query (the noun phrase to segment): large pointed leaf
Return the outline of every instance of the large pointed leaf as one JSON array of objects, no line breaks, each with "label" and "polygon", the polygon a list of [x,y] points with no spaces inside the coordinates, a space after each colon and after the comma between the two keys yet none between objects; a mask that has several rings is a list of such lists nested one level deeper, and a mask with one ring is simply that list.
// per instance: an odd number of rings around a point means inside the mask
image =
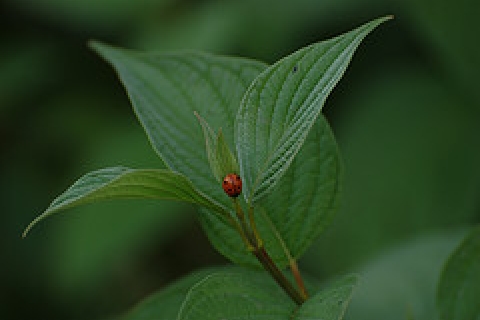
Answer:
[{"label": "large pointed leaf", "polygon": [[95,42],[91,44],[95,50],[114,66],[126,89],[136,114],[145,130],[153,147],[168,167],[188,177],[199,190],[221,203],[226,207],[231,207],[231,201],[224,193],[220,183],[212,175],[205,149],[205,142],[201,127],[195,116],[195,110],[204,119],[216,133],[220,127],[224,129],[225,141],[233,151],[233,134],[231,130],[234,120],[234,116],[243,95],[249,85],[265,65],[255,61],[237,58],[220,57],[201,53],[164,54],[158,53],[141,53],[112,47]]},{"label": "large pointed leaf", "polygon": [[[233,135],[234,119],[242,97],[250,84],[259,73],[266,68],[265,64],[251,60],[216,56],[199,53],[180,53],[176,54],[144,53],[111,47],[107,45],[94,42],[91,46],[114,67],[126,89],[135,112],[157,154],[163,159],[166,165],[188,177],[198,189],[217,201],[226,208],[231,207],[231,202],[212,173],[205,146],[205,138],[194,112],[206,120],[214,133],[221,128],[226,142],[233,151]],[[203,210],[200,219],[208,236],[218,250],[233,261],[240,262],[252,261],[252,254],[246,251],[237,231],[209,210]]]},{"label": "large pointed leaf", "polygon": [[271,190],[285,173],[307,137],[310,130],[320,113],[326,99],[345,71],[356,49],[365,36],[381,23],[390,18],[386,17],[369,22],[354,30],[327,41],[314,44],[298,51],[274,64],[257,77],[244,97],[237,116],[236,131],[236,144],[244,187],[244,197],[250,202],[255,202]]},{"label": "large pointed leaf", "polygon": [[463,241],[450,257],[440,278],[437,296],[437,303],[439,314],[441,320],[453,319],[458,320],[475,320],[480,319],[480,227],[476,227]]},{"label": "large pointed leaf", "polygon": [[24,237],[35,224],[56,212],[76,206],[101,200],[120,198],[137,198],[164,199],[188,202],[198,204],[217,212],[217,214],[223,212],[223,209],[197,190],[187,178],[180,174],[165,169],[136,170],[123,167],[114,167],[110,168],[102,169],[90,173],[82,177],[63,193],[55,199],[45,211],[33,221],[29,225],[24,232]]}]

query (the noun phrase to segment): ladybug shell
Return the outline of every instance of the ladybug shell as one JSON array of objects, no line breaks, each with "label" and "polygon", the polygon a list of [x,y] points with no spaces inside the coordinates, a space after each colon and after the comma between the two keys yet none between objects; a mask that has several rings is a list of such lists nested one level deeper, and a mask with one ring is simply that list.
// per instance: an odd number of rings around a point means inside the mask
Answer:
[{"label": "ladybug shell", "polygon": [[231,197],[237,197],[241,194],[242,188],[242,181],[239,175],[232,173],[233,174],[228,174],[224,179],[222,185],[223,188],[226,194]]}]

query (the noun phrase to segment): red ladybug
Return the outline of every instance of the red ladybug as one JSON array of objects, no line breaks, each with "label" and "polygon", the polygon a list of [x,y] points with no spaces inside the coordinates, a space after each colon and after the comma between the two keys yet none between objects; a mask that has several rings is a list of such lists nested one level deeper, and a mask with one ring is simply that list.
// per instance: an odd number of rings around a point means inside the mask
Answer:
[{"label": "red ladybug", "polygon": [[239,175],[235,174],[236,173],[231,173],[226,176],[223,180],[222,186],[226,194],[231,197],[237,197],[241,194],[242,188],[242,181]]}]

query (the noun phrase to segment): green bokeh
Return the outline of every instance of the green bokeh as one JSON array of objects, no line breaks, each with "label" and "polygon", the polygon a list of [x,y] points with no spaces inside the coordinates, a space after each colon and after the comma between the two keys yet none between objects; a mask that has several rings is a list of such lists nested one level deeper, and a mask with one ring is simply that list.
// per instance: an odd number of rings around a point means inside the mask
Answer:
[{"label": "green bokeh", "polygon": [[[308,252],[300,265],[323,280],[353,270],[379,279],[372,270],[397,266],[396,259],[411,261],[427,256],[402,248],[422,246],[422,236],[434,232],[445,233],[480,222],[480,158],[480,95],[476,85],[480,66],[480,44],[477,40],[479,3],[469,0],[433,4],[426,0],[394,1],[364,0],[236,1],[112,0],[108,1],[11,0],[2,2],[0,67],[0,254],[1,319],[106,319],[127,310],[142,297],[191,270],[224,261],[210,246],[194,219],[193,208],[172,203],[131,201],[93,205],[71,211],[40,224],[24,241],[20,237],[23,228],[72,182],[88,171],[112,165],[136,167],[162,167],[132,113],[126,95],[109,67],[86,48],[87,39],[97,39],[120,46],[152,50],[201,49],[223,54],[240,55],[271,62],[305,45],[346,31],[364,22],[386,14],[394,14],[396,18],[373,33],[361,46],[345,76],[328,101],[324,110],[337,136],[346,167],[344,203],[334,223]],[[450,237],[422,250],[441,253],[433,268],[439,269],[445,253],[453,248]],[[424,290],[398,301],[411,301],[412,314],[428,318],[417,309],[418,300],[431,301],[431,290]],[[364,296],[375,307],[377,297],[393,288],[379,285],[373,294]],[[403,270],[413,279],[420,274],[415,267]],[[354,304],[351,311],[358,310],[358,315],[379,314],[366,312]],[[388,262],[376,257],[386,252]]]}]

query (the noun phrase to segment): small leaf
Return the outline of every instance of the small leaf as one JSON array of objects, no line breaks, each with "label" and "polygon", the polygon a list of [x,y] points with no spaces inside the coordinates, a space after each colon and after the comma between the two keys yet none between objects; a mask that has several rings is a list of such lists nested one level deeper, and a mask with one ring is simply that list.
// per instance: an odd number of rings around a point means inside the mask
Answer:
[{"label": "small leaf", "polygon": [[266,273],[252,270],[242,269],[219,272],[208,276],[193,287],[188,294],[181,308],[178,316],[178,320],[195,320],[240,319],[285,320],[289,319],[291,314],[295,310],[296,305]]},{"label": "small leaf", "polygon": [[439,316],[441,320],[448,320],[452,319],[459,320],[467,320],[480,319],[480,227],[476,227],[463,241],[460,245],[449,258],[440,278],[437,294],[437,307],[439,311]]},{"label": "small leaf", "polygon": [[238,155],[244,186],[244,197],[250,203],[255,202],[272,190],[279,180],[285,173],[301,147],[320,113],[326,99],[345,71],[356,49],[365,36],[380,24],[391,17],[385,17],[369,22],[354,30],[332,39],[314,44],[300,50],[274,64],[259,75],[249,88],[242,101],[237,117],[235,136]]},{"label": "small leaf", "polygon": [[219,164],[220,170],[220,176],[222,180],[227,174],[234,173],[239,173],[239,169],[238,164],[233,154],[228,146],[226,141],[222,130],[220,129],[217,136],[216,150],[216,154],[217,160]]},{"label": "small leaf", "polygon": [[239,171],[238,164],[235,158],[227,144],[221,128],[220,128],[216,137],[214,132],[208,124],[206,120],[201,117],[196,111],[195,114],[199,121],[202,127],[205,139],[205,143],[207,156],[210,167],[214,176],[218,182],[221,182],[226,175],[230,173],[238,173]]},{"label": "small leaf", "polygon": [[207,156],[208,161],[210,165],[211,170],[216,180],[220,182],[223,178],[221,170],[221,165],[218,160],[217,151],[217,140],[214,132],[210,127],[206,121],[195,111],[195,114],[200,123],[201,124],[205,139],[205,145]]},{"label": "small leaf", "polygon": [[294,320],[339,320],[343,319],[346,310],[351,298],[354,289],[357,283],[357,276],[348,276],[335,282],[328,287],[307,300],[295,313]]},{"label": "small leaf", "polygon": [[198,191],[187,178],[180,174],[167,170],[162,169],[136,170],[123,167],[113,167],[98,170],[90,173],[81,178],[62,194],[56,198],[44,212],[30,223],[24,232],[22,237],[25,237],[29,230],[40,221],[56,212],[76,206],[101,200],[120,198],[139,198],[164,199],[188,202],[198,204],[210,209],[217,213],[224,212],[223,208]]}]

